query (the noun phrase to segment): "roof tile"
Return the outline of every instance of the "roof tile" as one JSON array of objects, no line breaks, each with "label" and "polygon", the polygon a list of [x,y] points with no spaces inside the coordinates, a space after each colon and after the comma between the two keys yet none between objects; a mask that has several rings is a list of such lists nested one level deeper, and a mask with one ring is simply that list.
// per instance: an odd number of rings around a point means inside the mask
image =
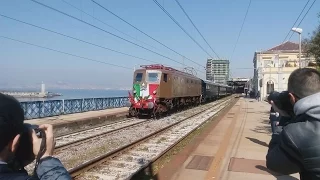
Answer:
[{"label": "roof tile", "polygon": [[266,51],[299,51],[299,44],[297,43],[295,43],[288,41],[284,43],[283,43],[268,50]]}]

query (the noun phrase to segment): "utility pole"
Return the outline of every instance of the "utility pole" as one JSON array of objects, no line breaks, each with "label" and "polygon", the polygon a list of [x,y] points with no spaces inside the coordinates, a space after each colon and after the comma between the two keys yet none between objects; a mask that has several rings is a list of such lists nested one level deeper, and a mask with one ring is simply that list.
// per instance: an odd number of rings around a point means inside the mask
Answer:
[{"label": "utility pole", "polygon": [[301,68],[301,35],[303,31],[301,28],[293,28],[291,29],[294,33],[295,32],[299,34],[299,68]]},{"label": "utility pole", "polygon": [[301,33],[299,33],[299,68],[301,68]]}]

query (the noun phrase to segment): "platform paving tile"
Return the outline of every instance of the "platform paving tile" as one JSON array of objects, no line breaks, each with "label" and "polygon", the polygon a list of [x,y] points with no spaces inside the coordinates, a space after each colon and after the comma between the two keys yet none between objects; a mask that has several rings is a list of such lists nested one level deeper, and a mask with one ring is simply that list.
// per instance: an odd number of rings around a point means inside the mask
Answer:
[{"label": "platform paving tile", "polygon": [[[221,142],[224,136],[225,132],[232,121],[232,118],[226,118],[232,116],[229,114],[236,113],[239,108],[239,106],[235,106],[230,109],[230,110],[220,121],[216,126],[207,136],[195,150],[191,153],[187,159],[179,169],[171,178],[171,180],[187,180],[204,179],[206,174],[207,170],[201,170],[189,169],[187,168],[188,166],[196,156],[207,156],[214,157],[215,154],[219,148]],[[211,166],[210,165],[209,163],[207,169]],[[233,114],[232,117],[236,116]]]},{"label": "platform paving tile", "polygon": [[267,114],[270,109],[270,105],[266,103],[262,102],[252,101],[248,99],[243,99],[244,103],[247,108],[245,108],[242,116],[240,116],[235,129],[232,135],[232,139],[227,152],[228,156],[224,158],[218,179],[225,180],[232,180],[255,179],[263,180],[266,179],[282,179],[295,180],[299,175],[298,173],[293,175],[287,176],[282,175],[269,171],[266,167],[265,163],[265,159],[268,149],[268,145],[270,141],[271,137],[271,128],[268,122],[269,115]]},{"label": "platform paving tile", "polygon": [[[256,100],[241,98],[238,102],[221,120],[211,131],[205,138],[188,156],[189,156],[170,178],[166,179],[177,180],[199,180],[204,179],[239,180],[270,180],[274,179],[281,180],[295,180],[299,179],[299,174],[287,175],[282,175],[272,172],[265,167],[265,159],[268,149],[268,145],[271,138],[271,128],[268,122],[270,105],[264,102],[257,102]],[[219,164],[218,175],[215,177],[209,177],[211,165],[208,165],[209,160],[203,156],[211,157],[210,162],[213,162],[216,154],[218,159],[218,151],[221,145],[232,118],[227,118],[232,115],[234,119],[236,117],[235,127],[231,135],[230,141],[226,150],[221,164]],[[241,110],[237,112],[237,108]],[[235,112],[238,114],[231,114]]]},{"label": "platform paving tile", "polygon": [[233,180],[299,180],[299,175],[297,174],[289,176],[276,176],[260,174],[249,173],[237,172],[230,172],[228,175],[228,179]]}]

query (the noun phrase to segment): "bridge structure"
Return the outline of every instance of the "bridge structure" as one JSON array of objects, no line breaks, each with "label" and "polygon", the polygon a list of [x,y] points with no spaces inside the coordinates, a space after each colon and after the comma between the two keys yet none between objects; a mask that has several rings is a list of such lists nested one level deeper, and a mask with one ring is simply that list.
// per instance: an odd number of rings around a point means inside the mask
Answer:
[{"label": "bridge structure", "polygon": [[33,101],[20,102],[25,114],[25,120],[50,117],[77,113],[81,113],[91,111],[96,111],[115,108],[127,107],[129,101],[128,97],[110,97],[106,98],[90,98],[78,99],[56,100]]}]

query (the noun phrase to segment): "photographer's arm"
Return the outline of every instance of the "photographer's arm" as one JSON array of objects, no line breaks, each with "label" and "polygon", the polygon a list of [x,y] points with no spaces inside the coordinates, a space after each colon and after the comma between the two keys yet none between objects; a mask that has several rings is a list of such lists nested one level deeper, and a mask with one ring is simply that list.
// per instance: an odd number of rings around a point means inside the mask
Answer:
[{"label": "photographer's arm", "polygon": [[42,180],[69,180],[73,179],[71,177],[60,161],[59,159],[50,156],[46,156],[40,160],[39,165],[36,171],[39,179]]},{"label": "photographer's arm", "polygon": [[294,152],[294,149],[297,149],[286,132],[286,131],[283,130],[280,134],[273,134],[270,142],[269,147],[268,153],[266,157],[266,164],[267,168],[275,172],[276,172],[280,173],[284,175],[300,172],[300,169],[298,165],[297,158],[298,155]]},{"label": "photographer's arm", "polygon": [[[38,127],[42,129],[45,131],[46,137],[46,151],[39,161],[39,164],[36,170],[37,175],[40,180],[70,180],[72,179],[68,172],[59,159],[52,157],[54,150],[55,145],[52,125],[42,125]],[[39,152],[41,141],[36,135],[34,131],[32,135],[33,139],[33,149],[35,156]]]}]

